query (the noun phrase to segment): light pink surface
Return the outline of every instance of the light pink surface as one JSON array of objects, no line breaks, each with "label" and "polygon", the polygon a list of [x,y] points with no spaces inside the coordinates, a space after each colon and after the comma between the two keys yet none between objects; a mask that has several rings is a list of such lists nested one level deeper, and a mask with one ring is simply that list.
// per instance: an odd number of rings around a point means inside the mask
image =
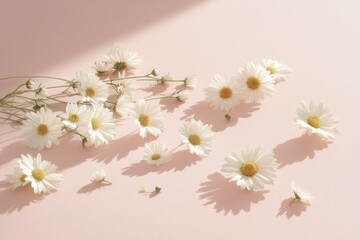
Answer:
[{"label": "light pink surface", "polygon": [[[145,143],[155,139],[150,137],[143,141],[134,133],[136,126],[131,120],[121,121],[118,127],[116,140],[103,148],[83,150],[77,137],[64,136],[58,146],[41,152],[44,158],[57,164],[65,180],[57,191],[45,196],[34,195],[27,189],[17,191],[9,190],[3,178],[15,164],[21,153],[37,154],[24,145],[18,137],[20,133],[17,126],[0,125],[0,239],[248,239],[358,239],[360,235],[358,224],[359,210],[359,129],[359,82],[360,3],[354,0],[333,1],[159,1],[101,1],[91,4],[87,1],[78,1],[66,5],[60,1],[50,3],[46,1],[2,1],[0,9],[1,51],[0,64],[0,76],[27,74],[49,75],[72,78],[77,70],[91,71],[88,66],[93,60],[101,58],[115,42],[122,42],[130,49],[138,52],[144,61],[137,73],[144,73],[156,66],[163,73],[169,72],[179,78],[194,72],[200,73],[201,86],[192,92],[190,101],[180,105],[162,102],[166,121],[166,131],[158,138],[172,148],[180,143],[178,129],[184,121],[193,117],[212,124],[217,136],[217,143],[209,156],[201,160],[180,149],[166,165],[160,167],[150,166],[141,161]],[[236,108],[231,123],[224,121],[222,112],[211,110],[204,100],[202,88],[208,85],[212,75],[217,73],[234,74],[241,65],[251,60],[258,62],[263,58],[273,58],[291,66],[294,72],[278,85],[275,94],[257,105],[243,105]],[[219,171],[230,151],[243,149],[247,145],[262,145],[274,153],[281,165],[275,183],[264,191],[245,193],[223,179]],[[292,124],[296,108],[301,100],[323,102],[339,120],[340,133],[332,143],[325,144],[312,137],[302,136],[303,131]],[[316,197],[312,206],[306,208],[299,205],[288,208],[287,203],[291,193],[289,185],[292,180]],[[92,171],[105,168],[113,185],[98,189],[89,184]],[[143,184],[150,190],[157,185],[163,188],[157,196],[137,193]],[[1,95],[16,86],[18,82],[1,82]]]}]

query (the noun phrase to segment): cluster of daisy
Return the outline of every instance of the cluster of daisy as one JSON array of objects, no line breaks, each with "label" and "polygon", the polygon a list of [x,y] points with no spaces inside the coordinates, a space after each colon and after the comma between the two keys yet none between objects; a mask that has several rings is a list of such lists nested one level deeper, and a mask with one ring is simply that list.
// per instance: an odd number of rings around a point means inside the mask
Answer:
[{"label": "cluster of daisy", "polygon": [[275,90],[276,83],[285,78],[286,75],[292,71],[289,67],[275,60],[268,59],[264,59],[261,63],[257,65],[253,62],[249,62],[239,69],[237,74],[230,78],[229,78],[224,75],[215,74],[208,88],[205,89],[206,99],[214,109],[219,109],[227,112],[225,116],[230,121],[230,111],[241,101],[257,102],[267,96],[271,95]]}]

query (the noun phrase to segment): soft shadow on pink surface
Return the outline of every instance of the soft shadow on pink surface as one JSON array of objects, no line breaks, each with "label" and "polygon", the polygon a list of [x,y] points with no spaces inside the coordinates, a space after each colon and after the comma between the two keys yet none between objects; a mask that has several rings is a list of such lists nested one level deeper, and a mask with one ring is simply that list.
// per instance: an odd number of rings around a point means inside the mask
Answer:
[{"label": "soft shadow on pink surface", "polygon": [[134,163],[130,166],[123,169],[123,175],[131,176],[143,176],[151,172],[155,172],[159,174],[163,172],[175,171],[183,171],[186,167],[190,167],[197,164],[196,162],[201,160],[201,158],[195,155],[190,154],[189,150],[179,150],[170,155],[170,159],[164,164],[159,166],[151,165],[147,164],[146,161],[141,161],[137,163]]},{"label": "soft shadow on pink surface", "polygon": [[143,1],[132,0],[112,1],[110,5],[100,1],[92,1],[80,0],[68,2],[61,1],[53,2],[41,1],[41,4],[33,1],[25,1],[20,4],[16,1],[7,1],[0,9],[0,23],[2,31],[2,42],[7,44],[0,45],[0,51],[4,57],[0,59],[0,75],[33,74],[87,51],[102,43],[113,40],[115,42],[121,41],[123,37],[130,33],[147,27],[153,23],[160,21],[203,2],[198,0],[169,1],[165,0]]},{"label": "soft shadow on pink surface", "polygon": [[254,191],[242,190],[233,182],[229,182],[224,176],[219,173],[214,173],[208,176],[208,182],[201,183],[200,188],[198,191],[200,194],[199,198],[207,201],[203,205],[212,205],[217,213],[223,212],[225,216],[230,213],[234,214],[234,215],[238,214],[242,211],[249,212],[252,204],[255,204],[265,199],[265,194],[270,191]]},{"label": "soft shadow on pink surface", "polygon": [[323,149],[328,147],[329,142],[323,141],[319,136],[315,135],[309,135],[305,134],[301,136],[287,141],[276,146],[273,151],[276,158],[279,164],[279,168],[298,162],[305,160],[307,158],[313,159],[316,151],[319,151]]},{"label": "soft shadow on pink surface", "polygon": [[161,193],[162,192],[150,191],[139,191],[138,193],[145,196],[148,196],[149,199],[153,198],[160,195]]},{"label": "soft shadow on pink surface", "polygon": [[[294,201],[291,203],[291,202],[293,199],[294,198],[289,198],[284,200],[283,200],[280,207],[278,211],[278,216],[284,215],[285,214],[288,219],[289,219],[294,216],[299,216],[304,212],[307,210],[307,206],[301,202],[299,201]],[[290,206],[290,202],[291,204]]]},{"label": "soft shadow on pink surface", "polygon": [[105,188],[111,185],[112,184],[105,184],[96,182],[92,182],[90,183],[86,185],[85,185],[78,190],[77,193],[82,194],[89,194],[96,190],[101,190],[99,189]]},{"label": "soft shadow on pink surface", "polygon": [[236,125],[240,118],[246,118],[250,117],[252,113],[260,108],[260,103],[251,103],[241,102],[234,108],[230,114],[232,119],[229,122],[225,117],[226,111],[215,110],[211,108],[209,103],[205,101],[201,101],[196,104],[192,106],[188,109],[184,111],[184,115],[180,120],[186,120],[192,118],[199,120],[206,124],[210,124],[213,126],[212,129],[214,132],[222,131],[228,127]]},{"label": "soft shadow on pink surface", "polygon": [[44,195],[40,194],[35,194],[29,184],[27,186],[20,188],[16,189],[12,189],[9,184],[5,181],[0,181],[0,188],[5,188],[2,190],[0,190],[0,214],[9,214],[15,211],[21,211],[24,207],[40,202],[43,198],[44,200]]}]

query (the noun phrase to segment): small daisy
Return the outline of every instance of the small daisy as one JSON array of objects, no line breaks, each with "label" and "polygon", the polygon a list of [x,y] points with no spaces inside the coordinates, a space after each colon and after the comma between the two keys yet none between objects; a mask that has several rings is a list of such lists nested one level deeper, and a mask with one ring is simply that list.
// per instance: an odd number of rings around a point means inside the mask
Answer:
[{"label": "small daisy", "polygon": [[102,183],[106,183],[111,184],[111,182],[107,180],[106,179],[106,174],[105,170],[101,169],[102,170],[98,170],[93,173],[91,181],[92,180],[94,182]]},{"label": "small daisy", "polygon": [[90,119],[88,132],[90,143],[97,147],[107,143],[114,138],[115,134],[115,125],[112,112],[109,109],[105,108],[100,104],[95,104],[97,105],[93,105],[93,110],[92,115]]},{"label": "small daisy", "polygon": [[157,142],[153,142],[149,144],[146,144],[145,146],[145,150],[144,157],[148,164],[158,166],[163,164],[167,159],[170,153],[168,149],[166,148],[164,144]]},{"label": "small daisy", "polygon": [[134,108],[134,103],[128,95],[124,94],[122,96],[121,94],[117,100],[115,107],[115,112],[121,116],[129,116],[132,112],[133,106]]},{"label": "small daisy", "polygon": [[192,154],[195,154],[201,157],[210,152],[215,139],[215,135],[211,129],[212,125],[203,124],[199,119],[198,121],[191,119],[190,121],[186,122],[179,130],[182,136],[183,140],[182,142],[186,144]]},{"label": "small daisy", "polygon": [[193,74],[185,78],[185,82],[184,82],[187,87],[195,88],[196,87],[199,80],[198,78],[198,74]]},{"label": "small daisy", "polygon": [[247,101],[255,102],[265,97],[265,95],[271,95],[275,90],[275,77],[273,76],[261,66],[256,66],[253,62],[249,62],[251,63],[246,64],[244,68],[240,69],[237,76],[237,80],[239,84],[241,94],[244,100],[249,100]]},{"label": "small daisy", "polygon": [[228,111],[232,110],[239,102],[241,99],[239,84],[235,80],[231,80],[223,76],[218,75],[214,75],[209,87],[205,88],[206,98],[207,101],[210,102],[210,106],[214,108],[214,109],[218,109]]},{"label": "small daisy", "polygon": [[130,96],[130,98],[132,98],[137,90],[138,90],[139,86],[139,85],[135,79],[122,79],[124,80],[120,80],[118,84],[118,90],[122,93]]},{"label": "small daisy", "polygon": [[10,183],[12,188],[15,189],[24,186],[29,183],[29,182],[25,180],[26,176],[22,171],[23,170],[19,167],[15,167],[12,172],[11,174],[6,175],[6,180]]},{"label": "small daisy", "polygon": [[20,167],[25,175],[26,175],[25,180],[31,183],[31,186],[36,194],[43,193],[41,192],[48,193],[52,189],[56,189],[58,184],[63,180],[61,174],[55,173],[56,169],[55,165],[49,162],[42,159],[40,153],[34,158],[29,155],[21,155],[21,159],[19,161]]},{"label": "small daisy", "polygon": [[169,74],[167,74],[162,77],[160,82],[163,84],[166,84],[172,81],[173,80],[174,80],[173,76],[168,73]]},{"label": "small daisy", "polygon": [[38,99],[46,99],[48,95],[48,91],[47,88],[43,87],[41,87],[39,86],[35,91],[35,97]]},{"label": "small daisy", "polygon": [[116,44],[110,51],[107,55],[106,57],[108,62],[112,65],[113,70],[116,71],[122,72],[134,69],[141,63],[141,59],[139,58],[137,53],[134,53],[127,50],[122,46],[120,44]]},{"label": "small daisy", "polygon": [[80,94],[84,97],[81,101],[88,102],[92,101],[96,102],[101,101],[99,102],[104,102],[107,100],[108,94],[108,85],[100,80],[96,75],[79,72],[76,76],[76,80],[80,83],[80,85],[78,89]]},{"label": "small daisy", "polygon": [[91,66],[97,73],[98,74],[103,74],[109,72],[113,71],[112,70],[113,65],[105,61],[95,61]]},{"label": "small daisy", "polygon": [[142,138],[146,137],[148,132],[149,133],[154,136],[158,136],[159,135],[163,132],[164,128],[164,121],[162,115],[161,110],[159,105],[153,102],[145,102],[144,99],[139,99],[135,104],[132,112],[131,117],[135,119],[136,122],[140,129],[139,133]]},{"label": "small daisy", "polygon": [[66,107],[66,115],[64,120],[62,121],[64,125],[72,129],[74,129],[78,127],[79,126],[84,126],[88,123],[90,116],[90,112],[85,105],[79,106],[75,103],[73,102],[69,102]]},{"label": "small daisy", "polygon": [[243,190],[245,189],[249,190],[256,189],[263,189],[265,184],[273,183],[273,178],[277,177],[275,174],[277,166],[276,160],[273,156],[273,154],[266,154],[264,149],[260,147],[255,148],[247,147],[247,149],[239,154],[234,152],[229,156],[225,159],[227,163],[222,166],[222,171],[224,172],[225,178],[229,179],[230,182],[235,181],[238,186]]},{"label": "small daisy", "polygon": [[326,107],[322,103],[318,104],[311,103],[307,106],[305,102],[301,102],[301,106],[297,108],[297,117],[294,121],[295,124],[302,128],[305,128],[309,134],[317,134],[324,139],[334,139],[334,134],[338,133],[337,124],[338,121],[331,115]]},{"label": "small daisy", "polygon": [[30,147],[36,149],[40,151],[45,147],[49,148],[53,145],[58,143],[58,138],[61,134],[61,130],[62,126],[60,119],[49,109],[45,110],[44,108],[40,108],[40,109],[37,113],[31,112],[26,113],[27,120],[23,121],[22,131],[22,135],[24,139],[26,144]]},{"label": "small daisy", "polygon": [[297,200],[307,205],[311,205],[311,203],[314,198],[310,193],[301,191],[297,186],[296,188],[294,181],[291,181],[291,187],[293,191],[294,195],[293,199],[290,203],[290,205],[293,201]]},{"label": "small daisy", "polygon": [[284,78],[288,74],[292,72],[292,69],[286,65],[284,65],[279,62],[275,60],[269,59],[263,59],[261,63],[261,67],[262,65],[269,73],[275,77],[275,81],[277,81]]},{"label": "small daisy", "polygon": [[189,91],[185,90],[179,90],[181,91],[177,91],[174,95],[173,97],[175,97],[178,101],[182,102],[187,100],[189,97]]}]

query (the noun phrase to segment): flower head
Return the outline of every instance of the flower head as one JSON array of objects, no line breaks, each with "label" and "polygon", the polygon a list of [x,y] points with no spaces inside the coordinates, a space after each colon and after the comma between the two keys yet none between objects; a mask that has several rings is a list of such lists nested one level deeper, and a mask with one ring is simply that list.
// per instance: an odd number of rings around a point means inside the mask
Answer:
[{"label": "flower head", "polygon": [[185,86],[189,87],[194,88],[197,86],[199,80],[198,75],[199,74],[192,74],[185,78]]},{"label": "flower head", "polygon": [[102,74],[107,72],[111,72],[112,70],[113,65],[105,61],[95,61],[91,66],[97,73],[98,74]]},{"label": "flower head", "polygon": [[335,134],[338,133],[337,124],[338,121],[331,115],[326,107],[322,103],[318,104],[310,103],[308,106],[305,102],[301,102],[301,106],[297,108],[297,116],[294,122],[298,126],[307,130],[308,134],[316,134],[320,136],[324,139],[333,139]]},{"label": "flower head", "polygon": [[190,94],[189,95],[189,91],[185,90],[181,90],[177,91],[173,97],[175,97],[178,101],[182,102],[187,100],[188,99]]},{"label": "flower head", "polygon": [[141,59],[139,58],[137,53],[134,53],[127,50],[120,44],[116,44],[110,51],[107,55],[106,57],[108,62],[111,64],[114,71],[124,72],[131,70],[135,68],[141,63]]},{"label": "flower head", "polygon": [[78,127],[79,126],[84,126],[88,123],[90,116],[90,112],[85,105],[80,106],[76,105],[78,104],[73,102],[69,102],[66,107],[66,112],[65,119],[62,121],[64,125],[70,128],[74,129]]},{"label": "flower head", "polygon": [[36,194],[42,193],[48,193],[52,189],[56,189],[58,184],[63,180],[61,174],[55,173],[56,169],[55,165],[49,162],[42,159],[40,153],[34,158],[29,155],[21,155],[21,159],[19,161],[20,167],[24,175],[26,175],[25,180],[31,183],[31,186]]},{"label": "flower head", "polygon": [[92,101],[93,102],[104,102],[107,100],[108,94],[108,88],[107,84],[100,80],[96,75],[83,73],[82,72],[78,72],[76,76],[76,80],[80,83],[79,89],[78,87],[80,93],[83,97],[82,101],[88,102]]},{"label": "flower head", "polygon": [[215,139],[215,135],[211,129],[211,125],[204,124],[199,120],[197,121],[193,119],[189,121],[184,123],[184,125],[179,130],[183,139],[182,142],[186,144],[192,154],[195,154],[201,157],[210,152]]},{"label": "flower head", "polygon": [[131,99],[129,95],[123,94],[122,96],[121,94],[117,100],[115,107],[115,112],[121,116],[129,116],[132,112],[132,110],[134,106],[134,101],[132,100]]},{"label": "flower head", "polygon": [[301,191],[297,186],[296,188],[294,181],[291,181],[291,187],[294,194],[293,202],[295,200],[297,200],[307,205],[311,205],[311,203],[314,198],[310,193]]},{"label": "flower head", "polygon": [[106,179],[106,171],[102,169],[100,170],[98,170],[93,173],[91,181],[92,180],[94,182],[104,183],[108,183],[110,183],[108,184],[112,183],[107,180]]},{"label": "flower head", "polygon": [[145,146],[145,150],[144,157],[148,164],[158,166],[164,163],[167,159],[170,153],[168,149],[166,148],[164,144],[157,142],[153,142],[149,144],[146,144]]},{"label": "flower head", "polygon": [[62,126],[60,119],[49,109],[45,110],[44,108],[40,108],[40,109],[37,113],[31,112],[26,113],[27,120],[23,121],[22,131],[22,135],[24,139],[26,144],[30,147],[41,151],[44,147],[50,148],[53,144],[58,144],[58,138],[61,134],[61,130]]},{"label": "flower head", "polygon": [[248,146],[246,150],[241,152],[241,154],[234,152],[229,156],[225,158],[226,162],[222,167],[222,171],[224,172],[225,178],[229,179],[230,182],[235,181],[238,186],[242,189],[246,189],[250,190],[255,189],[263,189],[265,184],[273,183],[273,178],[277,177],[275,174],[277,166],[276,161],[272,154],[267,154],[262,147],[252,148]]},{"label": "flower head", "polygon": [[286,77],[286,75],[292,72],[292,69],[286,65],[284,65],[279,62],[275,60],[269,59],[263,59],[261,63],[261,66],[265,68],[271,75],[275,77],[275,81],[279,80],[285,77]]},{"label": "flower head", "polygon": [[19,167],[14,167],[12,173],[7,175],[6,174],[6,179],[11,185],[13,189],[15,189],[24,186],[29,183],[29,182],[25,180],[26,176],[22,171],[23,170]]},{"label": "flower head", "polygon": [[124,80],[120,80],[118,84],[118,90],[122,93],[128,95],[131,99],[139,88],[139,85],[136,80],[132,79],[122,79]]}]

